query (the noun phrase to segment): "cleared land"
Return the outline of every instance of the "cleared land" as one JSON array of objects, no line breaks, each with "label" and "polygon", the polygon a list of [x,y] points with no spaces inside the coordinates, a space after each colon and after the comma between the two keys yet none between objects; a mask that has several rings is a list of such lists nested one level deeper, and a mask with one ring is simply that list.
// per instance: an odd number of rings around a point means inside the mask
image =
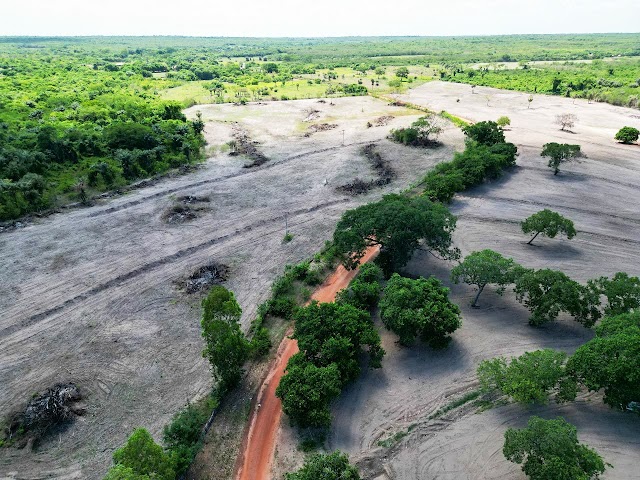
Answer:
[{"label": "cleared land", "polygon": [[[212,261],[230,266],[227,287],[234,291],[244,311],[243,326],[247,327],[257,305],[267,297],[272,280],[281,273],[285,264],[300,261],[318,250],[331,235],[336,221],[344,210],[379,198],[384,192],[399,191],[415,181],[434,163],[451,158],[452,148],[448,146],[426,152],[395,145],[384,139],[391,127],[406,126],[421,114],[366,97],[327,100],[327,104],[311,100],[242,106],[224,105],[195,107],[187,112],[192,118],[199,109],[207,123],[206,132],[212,156],[202,168],[186,176],[166,180],[95,207],[80,209],[42,219],[25,227],[0,234],[0,386],[0,411],[4,414],[26,402],[31,395],[61,381],[74,381],[83,393],[88,411],[65,431],[51,436],[33,451],[0,448],[0,478],[33,479],[100,479],[110,465],[112,451],[124,442],[135,426],[145,426],[159,441],[162,428],[185,403],[203,396],[212,385],[207,362],[201,356],[200,297],[182,292],[174,283]],[[390,160],[398,175],[392,183],[355,198],[336,193],[334,188],[358,177],[367,180],[375,178],[368,160],[359,152],[362,145],[376,141],[379,153]],[[222,152],[233,133],[234,122],[246,130],[269,161],[260,167],[243,168],[250,160]],[[166,223],[165,214],[184,195],[210,198],[197,217],[181,223]],[[315,123],[338,123],[338,128],[304,137],[310,123],[304,121],[310,106],[319,111]],[[382,116],[395,116],[388,126],[367,128],[366,123]],[[284,244],[285,214],[294,240]],[[458,135],[452,126],[444,135],[445,141]]]},{"label": "cleared land", "polygon": [[[506,461],[502,455],[503,433],[509,427],[522,427],[533,413],[550,419],[560,414],[577,426],[580,439],[598,450],[616,468],[607,470],[605,479],[640,479],[636,463],[640,455],[640,418],[614,411],[603,405],[599,395],[584,395],[574,404],[529,408],[511,404],[474,415],[475,409],[466,406],[430,421],[427,417],[477,386],[474,372],[481,360],[500,355],[512,356],[540,348],[553,348],[570,352],[590,338],[593,332],[566,318],[542,328],[527,326],[528,312],[508,291],[502,298],[485,289],[477,309],[469,308],[475,291],[466,285],[450,285],[449,276],[451,265],[420,252],[405,269],[412,275],[435,275],[452,288],[451,297],[463,310],[463,327],[454,334],[452,343],[445,351],[434,351],[425,347],[399,348],[392,333],[383,332],[383,346],[387,352],[381,370],[367,372],[343,393],[333,409],[334,419],[328,447],[346,451],[358,463],[366,478],[392,479],[524,479],[519,466]],[[505,114],[512,119],[512,128],[505,135],[519,147],[518,167],[496,182],[466,192],[454,200],[451,210],[460,217],[454,239],[464,255],[488,247],[531,267],[560,269],[579,281],[621,271],[640,275],[640,146],[619,145],[612,140],[616,130],[625,125],[640,127],[637,111],[555,97],[535,96],[529,110],[526,94],[477,87],[474,95],[468,85],[432,82],[399,98],[439,111],[443,110],[473,121],[494,120]],[[543,239],[536,247],[526,246],[527,237],[521,233],[518,221],[547,206],[574,220],[579,233],[572,241]],[[564,167],[556,178],[539,155],[543,144],[551,141],[581,144],[586,157]],[[295,451],[296,436],[284,425],[278,450],[281,472],[300,464],[300,454]],[[553,122],[556,114],[571,112],[579,117],[573,133],[561,132]],[[377,443],[395,437],[385,449]],[[461,148],[462,134],[456,140]]]}]

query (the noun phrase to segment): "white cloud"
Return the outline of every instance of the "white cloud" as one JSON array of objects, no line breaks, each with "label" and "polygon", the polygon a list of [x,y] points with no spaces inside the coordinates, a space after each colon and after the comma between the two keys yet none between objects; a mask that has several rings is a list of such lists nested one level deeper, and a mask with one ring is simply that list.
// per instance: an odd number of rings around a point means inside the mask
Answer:
[{"label": "white cloud", "polygon": [[444,0],[437,2],[422,0],[383,1],[379,0],[239,0],[112,0],[102,1],[80,0],[2,0],[8,4],[0,7],[0,35],[178,35],[201,36],[344,36],[377,35],[467,35],[527,33],[639,32],[640,0],[610,0],[606,2],[591,0],[475,0]]}]

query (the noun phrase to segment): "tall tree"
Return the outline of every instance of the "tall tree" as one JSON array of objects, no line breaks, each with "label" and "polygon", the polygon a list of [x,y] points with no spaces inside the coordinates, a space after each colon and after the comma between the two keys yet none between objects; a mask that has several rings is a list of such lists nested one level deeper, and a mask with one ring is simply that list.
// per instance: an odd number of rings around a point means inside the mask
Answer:
[{"label": "tall tree", "polygon": [[420,244],[446,258],[456,258],[459,252],[451,246],[452,241],[451,236],[455,228],[456,219],[445,206],[422,197],[410,197],[394,194],[385,196],[381,201],[362,206],[344,213],[335,230],[333,238],[334,247],[346,268],[352,269],[356,267],[369,246],[377,245],[381,247],[379,262],[387,275],[406,264]]},{"label": "tall tree", "polygon": [[581,152],[580,145],[565,144],[561,144],[554,142],[544,144],[541,154],[542,157],[549,157],[548,166],[554,170],[554,175],[558,174],[560,170],[560,165],[565,162],[569,161],[579,156]]},{"label": "tall tree", "polygon": [[242,372],[242,366],[247,359],[250,348],[249,343],[240,329],[239,321],[241,314],[241,309],[234,297],[233,293],[220,286],[214,286],[203,302],[202,335],[205,341],[205,348],[202,355],[208,359],[211,365],[214,377],[219,383],[223,390],[232,388],[239,382]]},{"label": "tall tree", "polygon": [[576,231],[573,222],[559,214],[547,209],[545,209],[530,216],[521,223],[523,233],[528,234],[532,233],[535,235],[526,243],[530,245],[540,233],[550,238],[554,238],[559,233],[566,235],[568,239],[572,239],[576,235]]},{"label": "tall tree", "polygon": [[494,284],[498,286],[497,294],[501,294],[504,292],[506,285],[514,283],[517,274],[521,269],[511,258],[504,258],[500,253],[487,249],[482,251],[474,252],[464,258],[464,260],[452,269],[451,274],[452,281],[455,283],[463,282],[477,287],[477,293],[471,305],[472,307],[476,307],[479,296],[488,284]]},{"label": "tall tree", "polygon": [[[160,445],[156,444],[147,430],[143,428],[138,428],[131,435],[124,446],[114,452],[113,457],[115,465],[112,478],[119,478],[116,474],[121,476],[121,478],[129,478],[139,480],[146,478],[161,480],[175,480],[175,475],[171,460]],[[135,476],[127,477],[130,474]]]}]

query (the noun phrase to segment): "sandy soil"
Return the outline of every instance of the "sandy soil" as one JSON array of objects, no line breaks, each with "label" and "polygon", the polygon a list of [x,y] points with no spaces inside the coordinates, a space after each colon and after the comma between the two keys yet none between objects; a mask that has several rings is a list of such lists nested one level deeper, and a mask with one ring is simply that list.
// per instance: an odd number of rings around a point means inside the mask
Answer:
[{"label": "sandy soil", "polygon": [[[580,439],[598,450],[615,467],[604,474],[605,479],[640,479],[637,461],[640,456],[640,418],[614,411],[603,405],[598,395],[585,395],[576,403],[527,409],[517,405],[503,406],[475,416],[470,408],[454,417],[428,421],[427,416],[477,386],[474,371],[481,360],[500,355],[514,356],[538,348],[553,348],[570,352],[589,339],[593,333],[567,318],[541,328],[527,326],[528,311],[508,292],[502,297],[485,290],[480,299],[480,309],[469,308],[475,291],[466,285],[450,285],[449,276],[451,265],[419,252],[406,268],[411,275],[435,275],[451,287],[451,297],[463,310],[463,327],[454,334],[452,343],[445,351],[434,351],[424,347],[400,348],[391,333],[383,331],[383,345],[387,353],[381,370],[369,371],[345,391],[333,407],[334,421],[327,446],[345,451],[361,466],[365,478],[430,479],[524,479],[519,467],[506,461],[501,452],[504,431],[510,427],[522,427],[532,413],[550,418],[560,414],[577,426]],[[473,96],[468,85],[432,82],[400,98],[476,121],[509,116],[513,125],[506,138],[519,146],[518,167],[496,182],[466,192],[454,200],[451,210],[460,217],[454,239],[464,254],[489,247],[530,267],[561,269],[579,281],[621,271],[640,275],[640,146],[617,145],[611,138],[623,125],[640,126],[634,110],[555,97],[535,96],[531,109],[527,109],[527,95],[479,87]],[[575,239],[543,239],[528,247],[517,222],[547,206],[573,219],[579,232]],[[544,142],[580,143],[587,158],[563,167],[562,173],[555,178],[539,153]],[[279,448],[279,461],[290,468],[300,463],[301,457],[290,444],[296,437],[284,435]],[[579,117],[574,133],[562,132],[552,123],[556,114],[570,111]],[[379,448],[378,441],[407,430],[411,431],[393,447]],[[462,135],[456,139],[461,149]]]},{"label": "sandy soil", "polygon": [[[456,130],[451,127],[442,138],[450,145],[427,153],[395,145],[383,139],[391,128],[408,124],[420,114],[366,97],[337,99],[333,105],[304,100],[238,107],[226,105],[192,107],[187,113],[193,117],[199,109],[207,122],[206,131],[210,151],[217,152],[200,170],[183,177],[169,179],[97,206],[56,215],[0,236],[0,411],[4,414],[26,402],[33,394],[59,381],[76,381],[84,395],[89,410],[62,434],[51,437],[34,451],[0,449],[0,478],[35,479],[41,478],[100,479],[111,463],[111,454],[137,426],[144,426],[159,440],[163,426],[187,402],[203,395],[212,387],[208,366],[201,354],[199,297],[189,296],[177,290],[174,282],[212,260],[231,266],[227,287],[234,291],[244,311],[242,322],[247,327],[257,305],[267,297],[271,281],[281,273],[285,264],[299,261],[317,251],[329,236],[343,210],[379,198],[384,192],[399,191],[418,179],[432,164],[450,157]],[[399,177],[388,186],[354,198],[334,193],[334,186],[372,174],[367,160],[359,153],[360,145],[377,141],[380,153],[391,161]],[[239,122],[260,144],[259,149],[271,159],[262,168],[244,169],[244,159],[220,153],[220,147],[231,138],[231,122]],[[161,217],[179,195],[210,196],[210,209],[191,222],[168,226]],[[310,105],[321,111],[317,122],[338,123],[338,129],[302,137],[309,125],[302,122]],[[366,123],[386,114],[397,117],[386,127],[366,129]],[[294,240],[284,244],[285,215]]]}]

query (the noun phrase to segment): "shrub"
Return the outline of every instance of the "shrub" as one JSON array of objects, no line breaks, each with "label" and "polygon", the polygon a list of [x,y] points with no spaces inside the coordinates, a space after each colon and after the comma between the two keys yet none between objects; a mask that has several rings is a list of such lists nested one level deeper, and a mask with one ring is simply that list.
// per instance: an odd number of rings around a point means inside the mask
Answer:
[{"label": "shrub", "polygon": [[615,136],[615,140],[625,144],[630,144],[638,140],[640,136],[640,131],[633,127],[625,126],[618,131]]}]

